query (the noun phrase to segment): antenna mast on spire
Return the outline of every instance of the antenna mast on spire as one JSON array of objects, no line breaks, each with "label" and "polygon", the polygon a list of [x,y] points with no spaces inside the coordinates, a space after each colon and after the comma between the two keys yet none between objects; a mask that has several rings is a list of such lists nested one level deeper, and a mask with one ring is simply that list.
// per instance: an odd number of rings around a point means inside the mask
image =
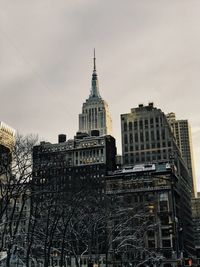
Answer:
[{"label": "antenna mast on spire", "polygon": [[95,47],[94,50],[94,59],[93,57],[94,63],[94,71],[96,71],[96,62],[95,51]]}]

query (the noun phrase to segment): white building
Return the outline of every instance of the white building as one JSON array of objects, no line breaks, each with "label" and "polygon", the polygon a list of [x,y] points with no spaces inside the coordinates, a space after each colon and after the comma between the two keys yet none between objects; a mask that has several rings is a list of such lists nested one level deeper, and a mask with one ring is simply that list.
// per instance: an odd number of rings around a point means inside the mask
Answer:
[{"label": "white building", "polygon": [[12,150],[15,140],[15,130],[10,127],[3,122],[0,121],[0,146],[3,146],[9,149],[10,150]]},{"label": "white building", "polygon": [[112,135],[112,120],[109,112],[108,105],[105,100],[104,101],[100,95],[98,81],[96,69],[96,63],[95,52],[94,54],[94,67],[92,77],[92,85],[89,97],[83,104],[82,108],[82,112],[79,116],[79,132],[84,132],[89,134],[90,135],[92,130],[98,130],[100,135]]}]

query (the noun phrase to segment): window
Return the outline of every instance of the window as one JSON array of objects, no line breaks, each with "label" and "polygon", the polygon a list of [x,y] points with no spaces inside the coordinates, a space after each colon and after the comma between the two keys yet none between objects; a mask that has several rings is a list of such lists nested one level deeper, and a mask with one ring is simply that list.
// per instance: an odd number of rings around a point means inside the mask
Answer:
[{"label": "window", "polygon": [[149,132],[145,132],[145,137],[146,141],[149,141]]},{"label": "window", "polygon": [[138,133],[135,133],[135,142],[138,142]]},{"label": "window", "polygon": [[135,162],[139,162],[139,155],[140,154],[136,153],[135,160]]},{"label": "window", "polygon": [[160,140],[160,133],[158,129],[156,133],[157,139],[158,140]]},{"label": "window", "polygon": [[162,229],[162,237],[169,237],[169,229]]},{"label": "window", "polygon": [[144,140],[143,136],[143,132],[140,132],[140,141],[143,142]]},{"label": "window", "polygon": [[125,134],[124,137],[124,143],[127,144],[128,142],[127,134]]},{"label": "window", "polygon": [[161,212],[165,212],[168,211],[168,201],[166,200],[162,200],[164,201],[160,201],[160,210]]},{"label": "window", "polygon": [[132,129],[132,122],[129,122],[129,131],[133,130]]},{"label": "window", "polygon": [[161,225],[168,225],[169,223],[169,216],[165,214],[164,214],[160,217]]},{"label": "window", "polygon": [[132,200],[131,196],[127,196],[125,197],[124,198],[125,202],[128,204],[130,204]]},{"label": "window", "polygon": [[151,248],[155,248],[155,240],[148,240],[148,247]]},{"label": "window", "polygon": [[170,239],[165,239],[167,240],[162,240],[162,246],[165,247],[171,247],[171,243]]},{"label": "window", "polygon": [[154,131],[151,131],[151,140],[154,141],[155,140],[154,135]]},{"label": "window", "polygon": [[124,122],[124,131],[127,131],[127,122]]},{"label": "window", "polygon": [[165,129],[162,129],[162,139],[165,139]]},{"label": "window", "polygon": [[137,127],[137,121],[134,121],[134,128],[136,131]]},{"label": "window", "polygon": [[150,238],[155,237],[155,232],[153,230],[149,230],[148,233],[148,237],[152,237]]},{"label": "window", "polygon": [[131,143],[133,143],[133,136],[131,132],[129,136],[130,142]]}]

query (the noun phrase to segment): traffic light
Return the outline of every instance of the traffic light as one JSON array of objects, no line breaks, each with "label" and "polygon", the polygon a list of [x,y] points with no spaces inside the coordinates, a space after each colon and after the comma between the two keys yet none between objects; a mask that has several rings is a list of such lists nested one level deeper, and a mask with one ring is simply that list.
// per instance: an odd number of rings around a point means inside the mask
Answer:
[{"label": "traffic light", "polygon": [[169,224],[169,234],[174,234],[174,224],[175,223],[171,222]]}]

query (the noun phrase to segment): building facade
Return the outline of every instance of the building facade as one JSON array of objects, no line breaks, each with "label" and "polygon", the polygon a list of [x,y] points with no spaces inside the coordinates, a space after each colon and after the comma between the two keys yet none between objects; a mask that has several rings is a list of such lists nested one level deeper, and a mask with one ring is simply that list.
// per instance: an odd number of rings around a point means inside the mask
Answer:
[{"label": "building facade", "polygon": [[[106,193],[114,198],[120,207],[128,213],[133,208],[135,218],[139,219],[139,224],[134,224],[134,221],[129,219],[128,237],[125,231],[121,231],[121,239],[118,237],[119,242],[124,241],[126,257],[123,257],[123,264],[127,264],[131,262],[132,266],[137,266],[136,258],[141,263],[143,259],[146,265],[157,264],[160,266],[177,266],[180,259],[184,261],[194,253],[191,230],[192,229],[191,212],[191,208],[188,201],[185,201],[183,208],[182,204],[183,198],[181,197],[180,184],[179,176],[175,165],[167,163],[156,163],[152,164],[141,164],[123,168],[106,177]],[[141,253],[137,257],[134,253],[135,249]],[[118,249],[118,244],[110,250],[112,251]],[[187,191],[185,192],[184,199],[188,197]],[[145,222],[145,227],[141,229],[141,234],[140,229]],[[118,234],[119,231],[112,231]],[[126,238],[123,241],[123,234]],[[118,239],[115,235],[114,240]],[[184,216],[182,211],[184,207]]]},{"label": "building facade", "polygon": [[181,155],[187,166],[191,177],[192,177],[193,185],[193,190],[192,192],[194,197],[198,196],[197,195],[196,184],[196,178],[195,173],[193,156],[192,141],[191,128],[189,124],[188,120],[177,120],[176,117],[175,113],[171,112],[166,115],[167,118],[171,126],[177,143],[181,153]]},{"label": "building facade", "polygon": [[177,167],[179,172],[185,172],[184,176],[187,177],[187,181],[189,186],[188,190],[190,191],[192,196],[193,181],[190,173],[185,161],[182,156],[171,127],[167,118],[163,112],[159,108],[154,107],[153,103],[149,103],[149,105],[147,106],[140,105],[136,108],[132,108],[130,113],[121,115],[121,122],[122,144],[122,149],[123,165],[129,165],[133,164],[164,161],[173,162],[175,163]]},{"label": "building facade", "polygon": [[0,121],[0,146],[2,146],[10,150],[12,150],[15,140],[15,130],[10,127],[4,123]]},{"label": "building facade", "polygon": [[[10,162],[11,160],[11,151],[14,145],[15,139],[15,130],[10,127],[4,123],[0,121],[0,163],[3,163],[5,160]],[[1,176],[1,172],[0,174]]]},{"label": "building facade", "polygon": [[197,198],[193,198],[192,201],[192,212],[194,227],[194,237],[196,253],[197,261],[197,266],[200,266],[200,195],[198,192]]},{"label": "building facade", "polygon": [[174,157],[174,153],[178,153],[179,151],[170,127],[165,115],[161,110],[154,107],[153,103],[149,103],[149,105],[147,106],[140,105],[136,108],[132,108],[130,113],[121,115],[121,123],[122,145],[122,151],[123,161],[124,165],[135,164],[147,162],[169,161]]},{"label": "building facade", "polygon": [[180,219],[183,223],[185,227],[189,226],[188,230],[182,232],[182,237],[184,241],[184,244],[191,241],[191,244],[186,246],[187,256],[194,255],[194,247],[192,223],[191,201],[193,184],[191,176],[184,160],[183,159],[170,125],[165,115],[161,110],[154,107],[153,103],[151,103],[147,106],[140,105],[136,108],[132,108],[130,113],[121,115],[122,148],[122,153],[124,166],[129,166],[140,163],[151,163],[168,162],[175,165],[178,179],[180,203]]},{"label": "building facade", "polygon": [[[59,169],[63,171],[63,175],[65,172],[67,177],[71,176],[72,181],[78,177],[83,180],[88,177],[93,178],[99,178],[104,177],[109,171],[113,171],[116,167],[115,162],[116,151],[115,140],[112,136],[108,135],[103,136],[99,136],[97,131],[93,131],[91,136],[85,133],[78,132],[74,139],[70,139],[66,141],[64,135],[59,135],[65,139],[59,138],[60,142],[56,144],[52,144],[48,142],[41,142],[40,145],[34,147],[33,152],[33,165],[35,174],[34,178],[40,182],[40,170],[47,170],[51,171],[53,166],[54,169]],[[48,173],[46,173],[46,178],[48,181]]]},{"label": "building facade", "polygon": [[99,92],[99,87],[97,74],[96,67],[96,62],[95,53],[94,56],[94,67],[92,77],[91,91],[89,97],[83,104],[82,108],[82,112],[79,116],[79,132],[84,132],[90,134],[92,130],[99,130],[100,135],[112,135],[112,120],[109,111],[108,105],[105,100],[103,100]]},{"label": "building facade", "polygon": [[[38,226],[40,230],[44,232],[44,236],[47,235],[46,230],[47,224],[49,229],[52,229],[51,241],[49,259],[45,258],[45,250],[44,250],[46,239],[41,238],[40,242],[35,241],[34,249],[35,247],[34,258],[41,259],[50,265],[50,259],[53,252],[52,247],[57,251],[55,261],[61,261],[61,250],[64,253],[62,258],[65,263],[66,256],[71,259],[82,260],[80,256],[85,251],[85,257],[89,259],[90,255],[96,254],[96,250],[102,254],[104,243],[99,241],[100,245],[96,249],[96,238],[93,239],[90,235],[93,216],[98,218],[101,205],[105,178],[108,173],[115,170],[115,158],[116,154],[115,139],[110,135],[99,136],[97,131],[93,131],[91,136],[85,133],[78,132],[74,139],[66,140],[65,135],[59,135],[59,143],[53,144],[46,142],[41,142],[40,145],[34,147],[33,154],[32,208],[40,216]],[[53,203],[50,209],[48,203]],[[52,223],[58,220],[58,225]],[[89,249],[86,250],[85,243]]]}]

